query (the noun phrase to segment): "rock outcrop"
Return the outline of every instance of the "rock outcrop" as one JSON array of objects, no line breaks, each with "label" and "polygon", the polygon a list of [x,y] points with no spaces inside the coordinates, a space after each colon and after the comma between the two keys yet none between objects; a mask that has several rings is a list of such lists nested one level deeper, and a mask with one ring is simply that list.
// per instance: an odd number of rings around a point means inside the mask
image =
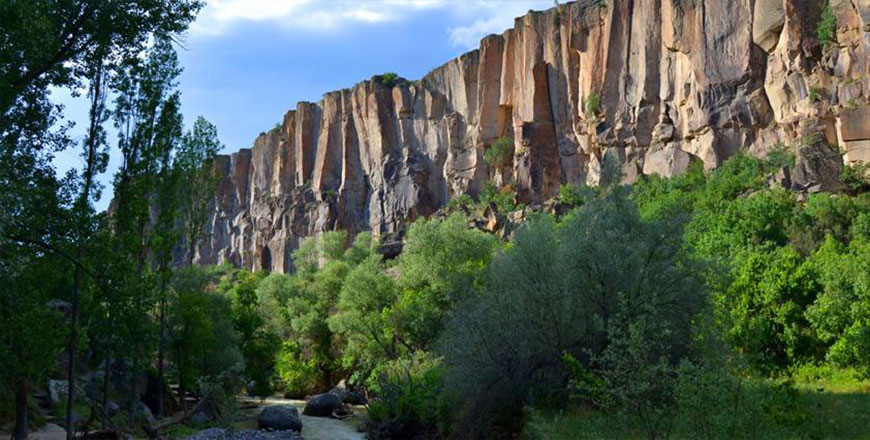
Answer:
[{"label": "rock outcrop", "polygon": [[[835,41],[820,43],[816,29],[823,13],[820,0],[585,0],[518,17],[512,29],[483,39],[479,49],[457,57],[416,81],[368,80],[348,89],[327,93],[318,103],[302,102],[285,114],[282,125],[258,137],[251,148],[217,159],[221,178],[208,227],[209,236],[198,249],[195,261],[209,265],[225,261],[255,270],[292,271],[291,253],[302,238],[330,229],[371,230],[375,236],[399,232],[409,220],[431,214],[457,194],[476,194],[487,181],[515,187],[522,202],[539,202],[554,195],[562,183],[598,184],[603,163],[614,160],[629,183],[642,174],[676,175],[698,160],[711,169],[739,151],[762,156],[773,148],[790,148],[798,157],[792,180],[834,189],[842,162],[870,161],[870,0],[830,0],[837,24]],[[508,169],[493,169],[483,159],[486,148],[499,137],[512,138],[516,153]]]}]

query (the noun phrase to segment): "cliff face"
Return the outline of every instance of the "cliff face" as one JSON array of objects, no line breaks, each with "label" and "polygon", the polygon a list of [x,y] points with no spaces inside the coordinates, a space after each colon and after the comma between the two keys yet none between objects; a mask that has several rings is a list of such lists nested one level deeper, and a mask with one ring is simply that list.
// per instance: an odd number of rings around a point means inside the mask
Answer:
[{"label": "cliff face", "polygon": [[[822,13],[821,0],[585,0],[517,18],[513,29],[482,39],[480,48],[452,60],[416,81],[387,86],[367,80],[350,89],[327,93],[318,103],[301,102],[284,116],[282,126],[258,137],[253,147],[217,159],[221,176],[207,238],[198,250],[197,261],[206,265],[226,261],[247,268],[291,272],[290,254],[302,238],[330,229],[372,230],[375,235],[399,231],[410,219],[431,214],[455,195],[478,192],[486,181],[514,185],[522,202],[538,201],[555,195],[561,183],[598,183],[603,161],[618,161],[629,183],[643,173],[670,176],[683,172],[694,159],[712,169],[740,150],[761,156],[777,145],[793,150],[798,160],[791,176],[798,185],[820,184],[833,190],[842,162],[870,161],[870,0],[830,0],[837,22],[836,41],[823,48],[815,32]],[[508,169],[494,170],[482,158],[490,143],[504,135],[513,139],[516,154]]]}]

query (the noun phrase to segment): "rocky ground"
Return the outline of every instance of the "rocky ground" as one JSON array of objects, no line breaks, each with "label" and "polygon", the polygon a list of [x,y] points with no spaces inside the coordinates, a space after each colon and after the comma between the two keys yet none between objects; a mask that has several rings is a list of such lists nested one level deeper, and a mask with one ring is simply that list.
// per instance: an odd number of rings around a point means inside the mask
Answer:
[{"label": "rocky ground", "polygon": [[229,434],[225,429],[217,428],[211,428],[199,432],[195,435],[187,437],[187,440],[299,440],[303,439],[302,435],[293,431],[273,431],[273,432],[258,430],[239,430]]},{"label": "rocky ground", "polygon": [[[255,399],[247,402],[259,404],[257,408],[245,411],[246,420],[238,425],[243,429],[256,428],[256,417],[263,407],[270,405],[292,405],[298,409],[303,426],[300,436],[306,440],[361,440],[365,437],[364,433],[358,431],[357,427],[365,410],[364,406],[353,406],[354,415],[346,419],[340,420],[332,418],[306,416],[301,414],[306,401],[277,398],[272,397],[262,402]],[[281,439],[293,437],[239,437],[245,439]],[[209,440],[217,437],[208,437]],[[198,439],[201,437],[193,437]]]}]

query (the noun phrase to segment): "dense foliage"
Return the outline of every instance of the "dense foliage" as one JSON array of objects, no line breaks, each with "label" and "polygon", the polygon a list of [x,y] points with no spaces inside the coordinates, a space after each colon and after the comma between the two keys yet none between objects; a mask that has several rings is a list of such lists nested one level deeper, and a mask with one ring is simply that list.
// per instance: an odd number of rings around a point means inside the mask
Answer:
[{"label": "dense foliage", "polygon": [[[190,399],[210,424],[234,424],[238,395],[303,397],[330,390],[340,382],[370,401],[366,426],[370,438],[631,437],[857,437],[856,423],[833,423],[860,404],[834,406],[818,388],[866,385],[870,375],[870,183],[864,163],[842,168],[843,193],[798,193],[775,184],[772,173],[795,164],[784,149],[775,149],[765,160],[738,154],[713,172],[696,163],[685,175],[667,179],[649,175],[626,187],[617,176],[602,176],[602,188],[563,185],[551,214],[517,204],[513,185],[487,182],[474,194],[455,197],[443,218],[421,219],[406,227],[401,255],[385,260],[371,232],[330,231],[302,240],[292,255],[294,274],[255,273],[230,266],[193,267],[217,184],[213,159],[221,148],[216,127],[201,117],[187,130],[182,119],[175,37],[185,30],[202,4],[192,0],[0,2],[0,305],[0,423],[20,440],[43,421],[33,400],[51,382],[50,413],[69,429],[103,429],[100,435],[160,437],[165,427],[147,417],[191,416]],[[83,137],[74,138],[49,92],[59,89],[85,93],[90,110]],[[110,145],[122,155],[109,214],[93,210],[103,190],[96,177],[106,171]],[[499,138],[483,151],[485,161],[496,170],[510,167],[515,153],[513,139]],[[58,177],[52,164],[54,152],[80,147],[83,167]],[[497,236],[479,229],[483,212],[504,224],[507,212],[525,219]],[[827,6],[818,21],[818,40],[833,45],[837,18]],[[590,92],[583,105],[589,118],[600,112],[600,95]],[[819,384],[809,405],[801,402],[798,383]],[[392,72],[372,78],[383,87],[407,82]],[[113,122],[119,138],[110,140],[104,125]]]},{"label": "dense foliage", "polygon": [[493,142],[486,150],[484,154],[484,158],[489,165],[496,169],[504,168],[508,166],[513,162],[514,152],[514,140],[508,137],[500,137]]}]

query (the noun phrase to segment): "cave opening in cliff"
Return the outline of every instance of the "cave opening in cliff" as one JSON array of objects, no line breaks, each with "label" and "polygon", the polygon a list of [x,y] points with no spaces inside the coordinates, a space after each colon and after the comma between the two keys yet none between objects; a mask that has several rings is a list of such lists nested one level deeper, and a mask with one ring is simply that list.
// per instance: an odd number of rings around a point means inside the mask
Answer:
[{"label": "cave opening in cliff", "polygon": [[272,263],[271,252],[268,247],[264,247],[261,252],[261,269],[267,272],[271,272],[272,268]]}]

